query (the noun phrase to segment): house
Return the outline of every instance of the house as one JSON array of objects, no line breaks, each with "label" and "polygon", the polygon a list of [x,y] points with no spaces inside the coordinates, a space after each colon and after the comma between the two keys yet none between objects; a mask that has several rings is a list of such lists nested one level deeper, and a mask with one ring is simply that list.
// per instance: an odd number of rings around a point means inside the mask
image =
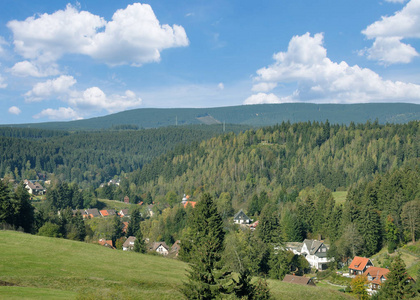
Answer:
[{"label": "house", "polygon": [[107,247],[107,248],[116,249],[113,245],[112,240],[110,240],[100,239],[98,242],[99,245]]},{"label": "house", "polygon": [[149,248],[149,251],[155,251],[160,254],[165,256],[168,255],[170,247],[164,242],[155,242],[151,244]]},{"label": "house", "polygon": [[116,215],[116,211],[113,209],[109,209],[111,210],[107,210],[108,215],[111,216],[115,216]]},{"label": "house", "polygon": [[249,224],[252,220],[244,213],[242,209],[236,214],[235,213],[234,219],[234,223],[237,224]]},{"label": "house", "polygon": [[190,205],[191,206],[193,207],[191,208],[195,208],[195,206],[197,202],[191,201],[187,201],[182,205],[184,205],[184,209],[185,208]]},{"label": "house", "polygon": [[378,290],[382,284],[383,283],[387,280],[387,275],[390,271],[389,269],[370,266],[372,267],[367,268],[363,275],[367,277],[368,281],[369,281],[370,287],[373,290]]},{"label": "house", "polygon": [[134,245],[136,238],[135,236],[129,236],[123,244],[123,251],[132,251],[134,249]]},{"label": "house", "polygon": [[107,210],[101,210],[99,211],[102,217],[108,217],[109,215]]},{"label": "house", "polygon": [[313,278],[311,278],[300,276],[286,274],[283,280],[283,282],[295,283],[296,284],[312,286],[316,286],[312,279]]},{"label": "house", "polygon": [[257,221],[256,221],[253,223],[249,225],[250,230],[253,230],[251,231],[255,230],[259,223],[258,219]]},{"label": "house", "polygon": [[121,209],[119,213],[120,217],[130,217],[129,210],[130,209]]},{"label": "house", "polygon": [[356,256],[352,261],[349,267],[349,275],[362,275],[366,270],[368,268],[373,266],[373,264],[369,258],[361,257]]},{"label": "house", "polygon": [[298,249],[296,254],[304,255],[306,259],[313,268],[320,270],[324,270],[327,268],[327,264],[334,259],[328,259],[327,255],[328,247],[321,241],[317,240],[305,239],[302,244],[302,248]]},{"label": "house", "polygon": [[86,209],[85,212],[86,215],[91,218],[99,217],[102,215],[98,212],[100,211],[96,208],[92,208],[94,209]]},{"label": "house", "polygon": [[34,181],[26,180],[24,181],[25,187],[28,190],[29,194],[36,195],[43,195],[45,192],[46,191],[43,186],[39,183]]},{"label": "house", "polygon": [[179,252],[180,248],[180,242],[181,244],[180,240],[177,240],[172,246],[169,252],[169,255],[172,257],[178,257]]}]

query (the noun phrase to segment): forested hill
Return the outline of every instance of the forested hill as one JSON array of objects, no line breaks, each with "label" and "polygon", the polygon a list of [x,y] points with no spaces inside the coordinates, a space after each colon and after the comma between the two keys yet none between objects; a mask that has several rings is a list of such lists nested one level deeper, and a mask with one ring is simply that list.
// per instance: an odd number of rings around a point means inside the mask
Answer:
[{"label": "forested hill", "polygon": [[311,121],[325,122],[328,118],[330,123],[337,124],[364,123],[369,120],[373,122],[377,119],[380,124],[391,123],[404,123],[420,119],[420,105],[399,103],[355,104],[320,104],[298,103],[290,103],[286,104],[268,104],[210,108],[193,108],[159,109],[146,108],[131,110],[96,118],[66,122],[52,122],[12,125],[16,127],[24,127],[50,129],[75,130],[90,130],[105,129],[120,125],[128,125],[143,128],[153,128],[176,125],[199,124],[220,124],[224,123],[235,124],[245,124],[258,127],[278,124],[284,121],[290,121],[291,123]]},{"label": "forested hill", "polygon": [[[218,125],[204,126],[196,125],[192,126],[169,127],[153,129],[133,130],[114,130],[70,132],[25,128],[0,128],[0,177],[8,176],[17,179],[37,179],[37,173],[53,173],[56,177],[69,182],[83,183],[82,187],[91,186],[96,186],[111,178],[137,169],[154,158],[171,150],[176,153],[185,151],[188,147],[192,147],[197,143],[223,133],[223,128]],[[241,131],[248,127],[236,125],[226,125],[224,130],[236,132]]]},{"label": "forested hill", "polygon": [[405,165],[418,166],[420,154],[420,122],[416,121],[403,125],[368,123],[348,126],[332,125],[328,123],[284,123],[275,126],[246,131],[237,135],[227,134],[204,141],[196,147],[188,149],[183,153],[171,153],[163,156],[133,173],[131,180],[141,192],[151,192],[153,197],[160,197],[172,190],[179,194],[186,193],[199,195],[202,191],[209,190],[218,195],[227,191],[232,196],[235,208],[242,205],[246,205],[254,194],[264,191],[275,198],[286,197],[285,191],[299,191],[304,188],[322,184],[331,190],[344,189],[364,178],[371,178],[377,173],[381,174]]}]

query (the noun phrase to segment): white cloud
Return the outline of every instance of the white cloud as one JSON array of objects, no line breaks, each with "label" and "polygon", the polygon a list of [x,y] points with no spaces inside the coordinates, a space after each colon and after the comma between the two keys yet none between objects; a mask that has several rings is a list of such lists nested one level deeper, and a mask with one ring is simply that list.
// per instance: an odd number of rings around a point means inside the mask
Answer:
[{"label": "white cloud", "polygon": [[49,108],[42,111],[40,113],[33,116],[34,119],[37,119],[46,117],[51,120],[74,120],[81,119],[81,118],[76,111],[69,107],[61,107],[58,109],[53,109]]},{"label": "white cloud", "polygon": [[367,54],[367,57],[372,60],[377,60],[386,65],[388,64],[401,63],[407,63],[411,62],[413,58],[419,55],[416,51],[412,46],[408,44],[402,43],[400,37],[377,37],[374,42],[371,48],[365,50],[360,52],[360,54]]},{"label": "white cloud", "polygon": [[31,102],[40,101],[48,99],[55,97],[59,98],[66,95],[70,92],[70,88],[77,82],[72,76],[63,75],[55,79],[49,80],[43,82],[37,83],[33,88],[33,89],[25,94],[25,98],[27,102]]},{"label": "white cloud", "polygon": [[252,91],[257,92],[267,92],[273,90],[277,85],[277,83],[273,82],[263,82],[253,85],[252,90]]},{"label": "white cloud", "polygon": [[59,74],[58,67],[54,64],[49,64],[47,68],[42,68],[42,66],[34,64],[34,63],[26,60],[24,61],[16,63],[11,69],[10,67],[9,71],[15,76],[22,77],[30,76],[35,77],[39,77],[54,76]]},{"label": "white cloud", "polygon": [[323,46],[323,34],[316,34],[312,37],[307,33],[301,36],[294,36],[289,43],[288,52],[280,52],[274,55],[275,63],[269,66],[258,70],[253,90],[258,90],[263,86],[267,87],[266,92],[275,88],[277,84],[297,83],[298,88],[293,94],[276,99],[273,94],[260,93],[252,96],[245,100],[247,104],[254,103],[305,101],[326,103],[387,102],[394,102],[399,101],[420,103],[420,85],[396,81],[384,80],[376,73],[369,69],[356,66],[349,66],[346,62],[336,63],[331,61],[326,55],[327,51]]},{"label": "white cloud", "polygon": [[83,54],[110,65],[132,64],[137,66],[150,62],[156,62],[160,60],[160,51],[167,48],[186,46],[190,43],[183,27],[178,25],[170,26],[166,24],[161,25],[155,15],[150,5],[146,4],[135,3],[117,11],[113,14],[112,21],[107,22],[101,17],[86,11],[79,11],[74,7],[68,4],[65,10],[59,10],[52,14],[43,14],[36,17],[30,17],[23,21],[12,20],[6,25],[13,31],[15,50],[26,59],[33,60],[43,64],[56,61],[66,54]]},{"label": "white cloud", "polygon": [[385,0],[386,2],[397,3],[403,3],[407,0]]},{"label": "white cloud", "polygon": [[[420,38],[420,0],[410,0],[402,10],[398,11],[393,16],[384,16],[379,20],[370,25],[364,30],[361,32],[369,39],[376,39],[372,47],[362,52],[367,54],[369,59],[373,59],[378,60],[386,64],[399,63],[407,63],[412,61],[414,57],[419,55],[415,49],[410,45],[408,45],[400,41],[406,38]],[[401,58],[397,59],[399,55]]]},{"label": "white cloud", "polygon": [[218,84],[218,88],[221,90],[224,90],[224,85],[222,82]]},{"label": "white cloud", "polygon": [[13,106],[9,108],[8,111],[10,114],[18,115],[22,112],[21,111],[18,107],[14,106]]},{"label": "white cloud", "polygon": [[139,107],[142,103],[142,99],[136,96],[134,92],[127,90],[124,95],[115,95],[107,96],[100,88],[96,87],[92,87],[87,89],[83,92],[78,92],[72,93],[69,100],[69,104],[76,108],[80,110],[88,110],[99,111],[104,109],[111,113],[120,111],[125,110],[130,108]]}]

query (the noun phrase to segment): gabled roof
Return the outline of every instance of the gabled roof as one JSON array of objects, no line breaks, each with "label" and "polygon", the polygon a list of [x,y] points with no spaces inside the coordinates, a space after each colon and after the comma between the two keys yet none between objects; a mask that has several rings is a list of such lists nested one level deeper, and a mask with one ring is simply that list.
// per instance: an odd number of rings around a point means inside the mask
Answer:
[{"label": "gabled roof", "polygon": [[355,256],[349,267],[349,269],[357,270],[359,271],[363,271],[368,263],[369,263],[370,259],[368,258]]},{"label": "gabled roof", "polygon": [[150,248],[152,249],[150,250],[156,251],[159,247],[160,246],[164,247],[168,252],[169,250],[169,246],[166,246],[168,245],[164,242],[153,242]]},{"label": "gabled roof", "polygon": [[134,243],[136,239],[136,237],[134,236],[129,236],[123,244],[124,249],[125,248],[128,248],[133,247]]},{"label": "gabled roof", "polygon": [[123,216],[128,216],[129,214],[129,209],[123,209],[121,210],[120,211],[120,215]]},{"label": "gabled roof", "polygon": [[87,209],[85,210],[87,215],[90,215],[94,217],[99,217],[100,215],[99,210],[96,208],[92,208],[94,209]]},{"label": "gabled roof", "polygon": [[239,212],[234,215],[234,220],[250,220],[250,218],[244,213],[242,209]]},{"label": "gabled roof", "polygon": [[323,242],[318,240],[314,240],[306,239],[302,242],[305,244],[311,255],[314,255],[317,251],[323,244]]},{"label": "gabled roof", "polygon": [[311,279],[311,278],[300,276],[298,276],[286,274],[283,280],[283,282],[296,283],[296,284],[307,285],[315,285]]},{"label": "gabled roof", "polygon": [[104,217],[109,216],[109,214],[107,210],[100,210],[100,212],[99,210],[100,214]]},{"label": "gabled roof", "polygon": [[373,283],[378,284],[380,285],[382,282],[381,283],[381,279],[383,276],[386,280],[387,279],[387,275],[390,271],[389,269],[377,267],[369,267],[364,273],[365,276],[371,275],[370,276],[374,278],[370,281]]}]

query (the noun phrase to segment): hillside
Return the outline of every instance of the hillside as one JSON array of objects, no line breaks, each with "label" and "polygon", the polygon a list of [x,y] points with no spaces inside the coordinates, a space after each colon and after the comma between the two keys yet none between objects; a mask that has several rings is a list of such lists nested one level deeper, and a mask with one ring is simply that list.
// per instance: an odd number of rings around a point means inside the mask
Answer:
[{"label": "hillside", "polygon": [[390,123],[404,123],[420,119],[420,105],[399,103],[355,104],[350,105],[340,104],[320,104],[298,103],[289,103],[287,104],[268,104],[210,108],[181,108],[161,109],[147,108],[131,110],[96,118],[66,122],[53,122],[11,125],[15,127],[72,130],[80,130],[105,129],[120,125],[133,125],[143,128],[153,128],[177,125],[202,124],[219,124],[223,123],[230,124],[244,124],[254,126],[263,126],[272,125],[286,121],[293,123],[299,122],[314,121],[324,122],[328,119],[330,123],[335,124],[364,123],[368,120],[373,121],[377,119],[381,124]]},{"label": "hillside", "polygon": [[[0,276],[0,299],[7,299],[176,299],[183,299],[178,289],[182,281],[186,279],[184,271],[187,265],[179,261],[155,256],[113,250],[95,245],[61,239],[47,238],[9,231],[0,231],[0,267],[1,271]],[[313,287],[297,286],[277,281],[269,281],[270,288],[275,299],[355,299],[347,295],[320,287]],[[13,286],[3,286],[7,283]]]}]

